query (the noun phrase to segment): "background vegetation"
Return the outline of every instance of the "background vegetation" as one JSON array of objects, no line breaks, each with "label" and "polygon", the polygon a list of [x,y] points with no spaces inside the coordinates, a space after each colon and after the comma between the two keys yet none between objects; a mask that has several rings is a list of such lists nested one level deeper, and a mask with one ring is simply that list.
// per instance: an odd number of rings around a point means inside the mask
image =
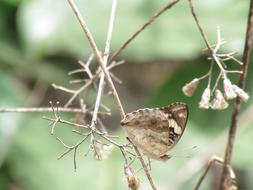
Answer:
[{"label": "background vegetation", "polygon": [[[197,30],[186,1],[181,1],[132,42],[130,46],[120,54],[119,58],[124,59],[127,63],[114,69],[113,73],[122,80],[124,84],[116,86],[125,108],[129,112],[138,108],[163,106],[176,101],[182,101],[188,103],[190,110],[190,118],[185,132],[172,154],[172,159],[165,163],[153,161],[151,173],[159,189],[192,189],[200,175],[199,169],[203,166],[211,155],[215,154],[223,156],[224,146],[227,140],[227,136],[224,132],[229,127],[232,107],[232,101],[227,111],[199,110],[198,103],[205,84],[203,82],[192,98],[188,98],[183,95],[181,89],[184,84],[196,76],[200,76],[208,71],[209,63],[202,54],[202,50],[205,46]],[[48,100],[65,102],[69,96],[51,88],[51,83],[67,84],[70,77],[66,74],[69,70],[77,68],[76,59],[86,60],[91,53],[89,46],[71,10],[66,1],[34,0],[0,0],[0,107],[48,106]],[[56,160],[58,153],[63,152],[63,147],[50,134],[48,124],[41,116],[50,114],[35,114],[1,113],[0,118],[0,189],[20,190],[25,189],[30,190],[59,189],[64,190],[77,189],[128,189],[124,177],[122,156],[115,150],[106,161],[97,161],[92,159],[93,155],[83,156],[88,146],[83,145],[83,151],[79,151],[77,172],[73,171],[72,154],[59,161]],[[228,43],[223,46],[223,51],[238,51],[237,57],[240,58],[243,49],[249,3],[248,1],[222,0],[217,1],[206,0],[195,2],[199,17],[211,42],[216,43],[216,27],[220,26],[222,36]],[[252,122],[252,98],[243,106],[234,153],[233,161],[240,189],[244,190],[253,189],[253,173],[252,162],[253,158],[252,137],[253,133]],[[116,50],[132,33],[168,1],[136,0],[134,1],[119,1],[112,45],[112,49]],[[78,0],[78,4],[101,50],[105,41],[111,2],[98,0]],[[126,133],[121,130],[118,115],[114,114],[106,122],[109,129],[123,138]],[[212,171],[202,188],[208,190],[214,189],[216,178],[220,171],[220,167],[215,167]],[[61,127],[58,132],[68,143],[76,142],[76,136],[65,127]],[[250,64],[246,90],[251,96],[253,89],[252,79],[253,68]],[[92,90],[85,95],[87,104],[91,105],[95,98]],[[139,171],[142,184],[141,189],[148,189],[149,185]],[[105,104],[113,107],[114,103],[110,99],[106,99]],[[71,119],[73,115],[65,115]],[[196,145],[197,149],[190,148]],[[234,83],[239,79],[234,78]]]}]

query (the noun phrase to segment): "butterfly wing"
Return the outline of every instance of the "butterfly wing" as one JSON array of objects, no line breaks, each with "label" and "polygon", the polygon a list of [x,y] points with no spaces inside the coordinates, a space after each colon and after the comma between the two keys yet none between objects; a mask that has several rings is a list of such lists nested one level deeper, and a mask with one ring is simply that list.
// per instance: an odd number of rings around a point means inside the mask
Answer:
[{"label": "butterfly wing", "polygon": [[182,135],[184,131],[188,116],[188,109],[186,104],[182,103],[175,103],[163,108],[146,108],[137,110],[130,113],[126,114],[125,118],[121,121],[121,125],[125,128],[128,133],[129,138],[137,147],[141,148],[144,153],[151,158],[159,160],[164,160],[163,157],[167,157],[166,153],[173,147],[174,147]]},{"label": "butterfly wing", "polygon": [[166,116],[168,118],[169,124],[169,135],[170,149],[174,147],[177,143],[181,137],[185,129],[186,124],[188,119],[188,108],[186,104],[185,103],[177,102],[175,103],[169,105],[169,106],[161,108],[160,109]]}]

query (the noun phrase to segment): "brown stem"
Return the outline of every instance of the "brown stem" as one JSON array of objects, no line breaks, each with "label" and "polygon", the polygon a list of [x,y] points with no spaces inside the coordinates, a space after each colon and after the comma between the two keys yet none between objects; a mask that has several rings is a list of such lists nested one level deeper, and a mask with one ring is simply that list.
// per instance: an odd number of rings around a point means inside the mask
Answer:
[{"label": "brown stem", "polygon": [[223,75],[224,73],[225,75],[225,71],[219,59],[216,54],[212,48],[212,47],[208,41],[208,40],[207,36],[206,36],[198,18],[194,9],[194,7],[192,3],[192,0],[188,0],[191,11],[192,14],[199,31],[207,47],[207,48],[213,59],[215,61],[219,67]]},{"label": "brown stem", "polygon": [[138,157],[138,158],[140,161],[145,172],[148,179],[153,190],[157,190],[157,189],[150,174],[144,161],[137,147],[131,142],[131,143],[133,146]]},{"label": "brown stem", "polygon": [[173,0],[170,2],[164,7],[156,13],[143,25],[124,43],[110,58],[109,63],[110,63],[114,60],[117,55],[123,51],[134,38],[135,38],[144,30],[150,25],[161,15],[176,4],[179,0]]},{"label": "brown stem", "polygon": [[[103,72],[108,85],[110,88],[112,92],[115,99],[116,99],[117,105],[118,108],[122,119],[125,117],[125,113],[122,105],[117,92],[114,85],[109,73],[108,69],[106,68],[105,63],[98,49],[94,39],[81,14],[77,6],[76,5],[74,0],[68,0],[68,1],[82,28],[84,32],[97,59]],[[142,157],[139,158],[139,159],[144,169],[148,179],[151,185],[153,190],[156,190],[156,188],[149,173]],[[135,151],[137,152],[137,155],[139,152],[137,147],[135,147]]]},{"label": "brown stem", "polygon": [[216,156],[214,156],[209,159],[211,160],[209,160],[204,172],[201,176],[195,188],[195,190],[199,190],[200,186],[202,183],[207,174],[213,163],[217,162],[218,163],[223,164],[223,160]]},{"label": "brown stem", "polygon": [[108,85],[111,90],[113,95],[115,99],[117,104],[117,109],[118,107],[121,117],[123,118],[125,114],[124,110],[115,87],[111,78],[108,70],[104,64],[104,61],[99,51],[92,34],[89,29],[78,8],[74,0],[68,0],[69,3],[83,30],[85,34],[97,60],[100,65],[100,69],[101,68],[103,72]]},{"label": "brown stem", "polygon": [[[230,128],[228,138],[223,169],[220,185],[220,190],[226,190],[231,184],[231,182],[229,174],[228,167],[231,166],[231,161],[234,144],[237,126],[238,126],[238,119],[241,102],[240,98],[238,96],[234,105],[233,111]],[[242,73],[239,80],[238,86],[243,89],[245,86],[246,79],[248,70],[249,60],[250,55],[252,46],[253,34],[253,0],[251,0],[250,3],[249,13],[248,17],[247,30],[245,39],[245,43],[243,55],[242,60],[243,64],[241,69]]]},{"label": "brown stem", "polygon": [[[0,108],[0,113],[17,112],[17,113],[26,112],[53,112],[52,108],[50,107],[21,107],[19,108]],[[66,108],[60,107],[58,108],[59,110],[57,111],[62,112],[67,112],[78,113],[82,113],[85,112],[81,109],[75,108]]]},{"label": "brown stem", "polygon": [[[113,30],[115,18],[116,9],[117,5],[117,0],[113,0],[112,2],[112,6],[110,19],[109,24],[107,37],[106,44],[104,52],[104,58],[103,56],[104,61],[104,65],[107,66],[109,54],[110,52],[111,43]],[[98,89],[97,96],[94,108],[94,113],[92,117],[91,126],[89,127],[94,128],[97,122],[98,111],[100,106],[103,93],[104,88],[104,84],[105,76],[103,72],[100,77],[99,85]]]}]

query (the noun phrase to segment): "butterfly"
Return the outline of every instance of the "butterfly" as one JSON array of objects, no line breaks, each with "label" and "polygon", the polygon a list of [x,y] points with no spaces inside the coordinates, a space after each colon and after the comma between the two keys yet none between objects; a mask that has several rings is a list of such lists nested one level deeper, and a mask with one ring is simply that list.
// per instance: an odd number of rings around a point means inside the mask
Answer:
[{"label": "butterfly", "polygon": [[152,159],[165,161],[170,158],[166,153],[176,145],[183,133],[187,122],[188,116],[188,108],[186,104],[181,102],[177,102],[169,105],[165,107],[159,108],[149,108],[139,109],[130,113],[126,114],[124,118],[121,121],[121,125],[127,130],[129,140],[137,147],[140,148],[145,155]]}]

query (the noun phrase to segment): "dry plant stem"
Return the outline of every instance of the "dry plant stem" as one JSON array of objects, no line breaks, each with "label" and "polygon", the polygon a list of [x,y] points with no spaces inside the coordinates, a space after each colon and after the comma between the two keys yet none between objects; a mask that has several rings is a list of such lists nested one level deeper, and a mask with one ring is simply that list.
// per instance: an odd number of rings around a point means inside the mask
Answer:
[{"label": "dry plant stem", "polygon": [[[107,69],[104,64],[104,61],[100,54],[92,35],[89,30],[83,18],[74,1],[75,0],[68,0],[68,1],[78,20],[82,28],[85,33],[87,38],[94,53],[97,59],[104,74],[108,84],[116,100],[117,104],[121,117],[122,118],[124,118],[125,114],[125,113],[118,95],[113,83],[113,82]],[[149,173],[142,157],[139,158],[139,159],[145,171],[149,181],[151,185],[153,190],[156,190],[156,188]],[[139,152],[137,148],[135,146],[135,150],[138,152]]]},{"label": "dry plant stem", "polygon": [[[208,41],[208,40],[204,32],[202,27],[201,26],[197,16],[194,9],[192,2],[192,0],[188,0],[192,15],[193,15],[195,21],[199,31],[207,47],[209,52],[219,67],[223,75],[225,74],[225,71],[219,59],[216,55],[213,49],[212,48],[212,47]],[[223,43],[219,43],[220,46]],[[214,49],[217,49],[217,45],[216,48]]]},{"label": "dry plant stem", "polygon": [[[51,107],[23,107],[21,108],[0,108],[0,113],[17,112],[17,113],[28,112],[53,112],[53,111]],[[79,113],[83,113],[85,112],[81,109],[77,108],[68,108],[61,107],[57,108],[60,109],[57,111],[62,112]]]},{"label": "dry plant stem", "polygon": [[148,179],[153,190],[156,190],[157,189],[155,185],[149,172],[144,160],[141,155],[138,149],[134,144],[133,146],[134,148],[139,160],[140,160],[140,161],[145,172]]},{"label": "dry plant stem", "polygon": [[134,38],[135,38],[144,30],[150,25],[160,16],[178,2],[180,0],[173,0],[170,2],[164,7],[156,13],[142,26],[123,44],[110,58],[109,63],[111,63],[121,51],[123,51]]},{"label": "dry plant stem", "polygon": [[[96,73],[92,76],[89,75],[90,79],[88,80],[78,80],[70,81],[70,83],[77,83],[85,81],[86,82],[82,87],[77,90],[74,90],[74,91],[61,86],[56,85],[52,86],[56,89],[59,89],[64,91],[65,92],[71,93],[73,94],[72,96],[64,106],[65,107],[69,107],[78,95],[81,93],[93,83],[94,87],[97,88],[95,83],[94,82],[100,75],[100,69],[98,69]],[[120,61],[114,64],[111,64],[109,68],[108,66],[108,70],[112,69],[114,67],[124,63],[124,61]],[[86,67],[88,67],[89,60],[88,60],[85,66]],[[86,68],[86,71],[90,69],[88,68]]]},{"label": "dry plant stem", "polygon": [[94,76],[93,78],[86,82],[81,88],[74,92],[74,94],[72,96],[64,106],[65,108],[69,107],[69,106],[80,93],[87,88],[94,82],[92,81],[96,79],[95,78]]},{"label": "dry plant stem", "polygon": [[[108,30],[107,38],[106,43],[103,60],[105,68],[107,66],[109,54],[110,52],[111,38],[112,40],[113,27],[115,18],[115,14],[117,5],[117,0],[113,0],[112,2],[112,6],[110,20]],[[101,99],[103,92],[104,86],[104,82],[105,76],[103,72],[100,77],[99,85],[98,89],[97,96],[95,104],[94,111],[92,118],[91,125],[91,126],[89,127],[94,128],[97,122],[97,118],[99,107],[100,107]]]},{"label": "dry plant stem", "polygon": [[[237,126],[238,126],[238,119],[241,102],[240,98],[237,97],[236,101],[234,105],[232,117],[231,122],[228,139],[225,156],[223,169],[220,186],[220,190],[225,190],[227,186],[227,183],[229,179],[229,175],[228,166],[231,166],[231,161],[234,144]],[[253,35],[253,0],[251,0],[250,3],[249,13],[247,25],[247,30],[245,39],[245,43],[243,55],[242,60],[243,64],[241,69],[243,73],[240,76],[238,86],[244,90],[248,70],[249,60],[252,47]]]},{"label": "dry plant stem", "polygon": [[99,51],[92,35],[83,18],[74,1],[75,0],[68,0],[69,3],[79,22],[84,32],[85,33],[91,47],[98,61],[107,81],[108,85],[110,88],[112,92],[114,97],[116,100],[118,109],[122,118],[124,117],[125,113],[118,95],[112,80],[108,71],[104,64],[104,61]]},{"label": "dry plant stem", "polygon": [[213,163],[217,162],[221,164],[223,164],[223,160],[220,158],[216,156],[212,156],[210,160],[209,160],[206,168],[204,172],[201,176],[195,188],[195,190],[199,190],[200,186],[207,174]]},{"label": "dry plant stem", "polygon": [[[225,145],[223,144],[226,139],[227,134],[226,130],[223,130],[217,137],[213,138],[212,145],[213,145],[211,148],[207,149],[202,152],[198,152],[188,161],[186,165],[185,165],[175,173],[175,177],[176,175],[178,179],[174,185],[175,186],[167,185],[170,186],[170,189],[180,189],[185,182],[186,182],[194,175],[201,170],[201,168],[205,166],[205,165],[210,159],[210,157],[225,148]],[[253,104],[250,105],[250,106],[245,109],[239,118],[238,124],[240,127],[238,131],[240,133],[237,135],[243,135],[250,128],[253,121],[252,115],[253,109]]]},{"label": "dry plant stem", "polygon": [[60,118],[56,118],[54,119],[46,117],[41,117],[44,119],[49,121],[56,122],[57,124],[57,122],[65,124],[72,126],[74,126],[80,128],[88,128],[88,126],[80,124],[75,123],[65,120],[64,120]]}]

